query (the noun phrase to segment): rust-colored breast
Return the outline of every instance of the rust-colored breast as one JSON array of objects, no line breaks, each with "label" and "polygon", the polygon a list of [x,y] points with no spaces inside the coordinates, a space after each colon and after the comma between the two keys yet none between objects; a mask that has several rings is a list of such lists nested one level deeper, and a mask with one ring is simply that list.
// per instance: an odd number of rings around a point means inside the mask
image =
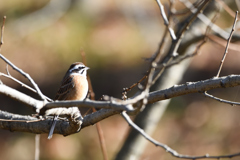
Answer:
[{"label": "rust-colored breast", "polygon": [[56,95],[55,100],[83,100],[86,98],[88,91],[88,82],[86,78],[86,77],[78,75],[73,75],[69,76],[65,76],[63,80],[61,86],[58,91]]},{"label": "rust-colored breast", "polygon": [[88,91],[88,82],[86,78],[87,77],[85,77],[78,75],[74,75],[73,81],[74,85],[73,91],[69,92],[69,96],[65,99],[68,100],[84,100],[86,98]]}]

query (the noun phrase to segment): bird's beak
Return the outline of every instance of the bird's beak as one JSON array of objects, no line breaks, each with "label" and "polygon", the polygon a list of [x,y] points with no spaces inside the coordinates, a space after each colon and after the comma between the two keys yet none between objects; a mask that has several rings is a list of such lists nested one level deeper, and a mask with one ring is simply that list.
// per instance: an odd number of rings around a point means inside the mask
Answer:
[{"label": "bird's beak", "polygon": [[89,67],[85,67],[86,70],[91,69]]}]

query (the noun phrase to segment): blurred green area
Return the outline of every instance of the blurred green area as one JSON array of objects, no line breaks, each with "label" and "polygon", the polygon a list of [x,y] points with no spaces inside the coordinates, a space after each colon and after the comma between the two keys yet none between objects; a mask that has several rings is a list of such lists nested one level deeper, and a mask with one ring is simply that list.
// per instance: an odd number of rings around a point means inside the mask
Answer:
[{"label": "blurred green area", "polygon": [[[7,16],[4,37],[4,42],[1,53],[21,69],[30,74],[40,87],[45,95],[53,98],[63,76],[71,63],[82,60],[81,51],[85,51],[87,64],[90,68],[89,73],[97,99],[104,95],[108,95],[120,98],[122,89],[131,85],[139,80],[147,70],[149,64],[142,59],[151,56],[157,48],[164,28],[157,5],[154,1],[123,1],[117,0],[113,1],[107,0],[98,1],[84,0],[80,1],[74,0],[70,1],[62,0],[63,5],[55,0],[50,2],[57,3],[44,16],[26,21],[27,17],[49,5],[49,1],[15,0],[8,1],[0,0],[0,17]],[[197,155],[212,154],[223,154],[236,152],[240,149],[238,139],[240,131],[239,114],[238,108],[210,100],[199,94],[193,94],[173,99],[153,137],[161,142],[165,143],[183,154]],[[101,159],[102,157],[95,126],[91,126],[74,135],[66,137],[59,135],[54,135],[53,139],[48,140],[46,135],[41,135],[41,159]],[[203,48],[201,54],[194,58],[182,82],[202,80],[210,78],[215,75],[224,50],[222,46],[209,42]],[[22,160],[33,159],[34,155],[34,134],[12,132],[1,130],[0,135],[1,147],[0,151],[1,159],[18,159]],[[101,122],[110,159],[118,152],[128,132],[129,127],[121,117],[116,115]],[[33,113],[29,108],[5,96],[0,95],[1,109],[11,112],[25,115]],[[223,68],[222,75],[239,74],[239,52],[230,50]],[[149,143],[142,159],[174,159],[162,150]],[[239,87],[231,89],[212,90],[213,94],[229,100],[238,101],[239,94]],[[37,96],[9,80],[1,78],[4,83],[37,98]],[[222,15],[216,23],[225,27],[230,27],[233,20]],[[65,6],[61,15],[45,26],[54,10]],[[26,79],[11,69],[9,69],[12,75],[25,83],[30,84]],[[2,61],[0,65],[0,71],[5,72],[6,64]],[[134,90],[129,95],[134,95]],[[181,6],[180,2],[177,6]]]}]

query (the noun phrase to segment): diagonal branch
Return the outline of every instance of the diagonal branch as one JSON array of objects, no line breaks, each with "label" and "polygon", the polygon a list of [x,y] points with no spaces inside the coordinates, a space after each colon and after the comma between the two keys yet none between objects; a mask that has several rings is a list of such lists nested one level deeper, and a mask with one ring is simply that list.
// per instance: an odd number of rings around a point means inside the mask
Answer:
[{"label": "diagonal branch", "polygon": [[232,38],[233,33],[235,30],[236,23],[237,21],[238,11],[236,11],[235,20],[234,21],[230,35],[227,41],[227,45],[226,45],[224,54],[220,64],[218,72],[216,76],[217,77],[219,77],[222,67],[228,52],[228,48],[231,40]]},{"label": "diagonal branch", "polygon": [[[168,53],[168,56],[165,57],[162,62],[160,68],[155,74],[154,78],[151,83],[152,83],[152,85],[156,83],[156,82],[162,74],[166,68],[166,64],[167,66],[173,59],[174,55],[176,55],[178,49],[183,38],[184,34],[185,33],[187,29],[196,18],[199,13],[204,9],[211,0],[205,0],[198,8],[195,13],[190,16],[185,22],[176,34],[177,35],[177,39],[172,41],[171,47]],[[154,63],[159,64],[157,63],[159,62],[154,60]]]},{"label": "diagonal branch", "polygon": [[3,60],[15,70],[21,74],[29,80],[36,90],[38,94],[41,98],[42,100],[46,100],[45,96],[44,96],[38,86],[31,77],[28,73],[26,73],[22,70],[16,66],[12,63],[0,53],[0,58]]},{"label": "diagonal branch", "polygon": [[29,96],[14,89],[3,84],[0,84],[0,94],[4,94],[4,95],[8,96],[13,99],[23,103],[37,110],[43,106],[44,106],[44,102],[39,100],[37,100]]},{"label": "diagonal branch", "polygon": [[207,154],[202,156],[192,156],[179,154],[179,153],[168,146],[164,144],[157,141],[147,134],[145,133],[143,129],[142,129],[134,123],[131,119],[124,110],[121,114],[123,117],[132,128],[136,130],[146,139],[150,142],[154,144],[154,145],[162,148],[172,155],[173,156],[179,158],[192,159],[196,160],[197,159],[209,158],[214,159],[226,158],[230,158],[238,156],[240,156],[240,153],[231,154],[227,155],[219,156],[211,156]]},{"label": "diagonal branch", "polygon": [[176,36],[173,29],[169,26],[169,22],[166,15],[164,10],[164,6],[162,4],[160,0],[156,0],[158,5],[160,9],[161,14],[164,21],[164,23],[168,29],[171,37],[173,39],[171,40],[176,40]]},{"label": "diagonal branch", "polygon": [[[35,93],[37,93],[37,91],[31,87],[25,84],[17,79],[10,75],[8,70],[7,69],[8,74],[5,74],[0,72],[0,76],[2,76],[8,78],[17,83],[21,85],[21,87],[23,87]],[[47,100],[51,102],[52,101],[54,101],[48,97],[44,95],[43,95]]]}]

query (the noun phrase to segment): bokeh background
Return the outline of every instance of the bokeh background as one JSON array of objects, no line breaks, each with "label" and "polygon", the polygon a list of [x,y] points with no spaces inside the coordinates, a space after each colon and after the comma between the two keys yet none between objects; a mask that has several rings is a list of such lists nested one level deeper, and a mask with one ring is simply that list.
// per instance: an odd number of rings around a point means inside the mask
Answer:
[{"label": "bokeh background", "polygon": [[[85,51],[87,64],[90,68],[89,73],[97,100],[103,95],[108,95],[121,98],[122,89],[131,85],[139,80],[146,72],[149,64],[143,59],[150,57],[155,51],[162,37],[164,26],[157,4],[154,0],[137,1],[133,0],[61,0],[43,1],[23,0],[14,0],[8,1],[0,0],[0,18],[6,15],[7,17],[4,35],[4,43],[0,52],[21,69],[30,74],[40,87],[43,93],[53,99],[59,86],[61,79],[72,62],[82,61],[81,51]],[[192,94],[172,99],[153,136],[157,140],[168,145],[182,154],[203,155],[207,153],[211,155],[220,155],[229,153],[240,152],[240,125],[239,118],[240,110],[238,106],[232,106],[209,99],[200,94]],[[79,133],[66,137],[55,134],[51,140],[47,140],[47,135],[41,135],[41,159],[71,160],[78,159],[102,159],[96,127],[91,126],[84,129]],[[220,61],[224,52],[224,47],[210,41],[203,46],[200,54],[193,58],[189,68],[182,79],[182,83],[207,79],[216,75]],[[0,159],[9,160],[17,159],[22,160],[34,159],[34,134],[14,132],[0,130]],[[129,131],[129,126],[120,115],[116,115],[101,122],[109,157],[113,159],[121,147]],[[26,115],[34,113],[31,109],[5,96],[0,95],[0,109],[9,112]],[[235,49],[231,49],[224,65],[221,76],[240,73],[240,53]],[[162,149],[149,143],[141,159],[175,159]],[[239,101],[239,87],[228,89],[219,89],[210,92],[222,98],[234,101]],[[234,19],[223,10],[215,23],[224,29],[230,28]],[[8,79],[0,77],[5,84],[38,98],[37,96]],[[16,78],[28,84],[27,80],[19,74],[9,68],[10,73]],[[6,64],[0,60],[0,72],[5,72]],[[180,2],[176,1],[178,10],[184,7]],[[229,5],[233,10],[237,10],[236,5],[233,3]],[[136,92],[134,90],[127,95],[132,96]],[[163,1],[167,6],[169,1]]]}]

